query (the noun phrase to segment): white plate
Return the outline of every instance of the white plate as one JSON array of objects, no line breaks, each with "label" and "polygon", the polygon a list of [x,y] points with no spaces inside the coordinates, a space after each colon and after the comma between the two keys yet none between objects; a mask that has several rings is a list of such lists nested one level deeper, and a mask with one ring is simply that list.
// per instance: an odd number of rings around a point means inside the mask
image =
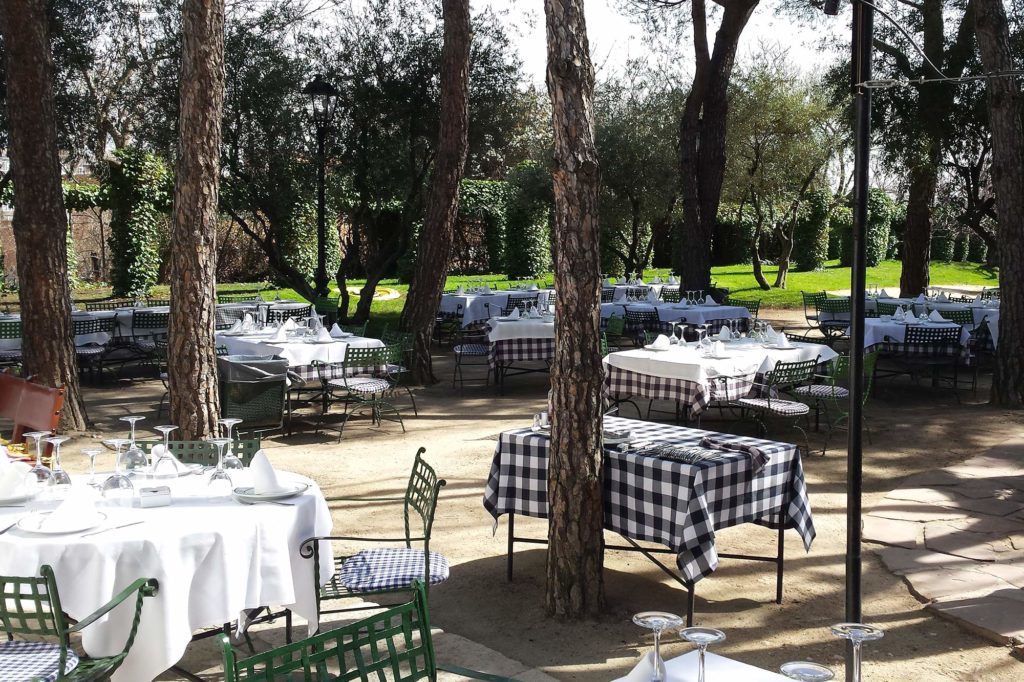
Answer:
[{"label": "white plate", "polygon": [[530,430],[536,433],[541,433],[546,434],[550,433],[551,427],[549,426],[546,427],[542,426],[532,426]]},{"label": "white plate", "polygon": [[184,464],[184,469],[177,470],[175,474],[155,474],[150,471],[142,472],[130,472],[127,474],[131,477],[137,476],[144,478],[158,480],[165,480],[189,476],[200,473],[205,467],[201,464]]},{"label": "white plate", "polygon": [[94,528],[105,522],[108,517],[103,513],[95,510],[91,516],[80,519],[72,526],[55,529],[46,528],[44,522],[52,512],[37,512],[24,517],[17,523],[18,528],[26,532],[45,535],[60,535],[80,532]]},{"label": "white plate", "polygon": [[634,439],[632,433],[622,438],[610,438],[606,436],[602,439],[605,445],[615,445],[632,442]]},{"label": "white plate", "polygon": [[34,493],[23,494],[23,495],[6,498],[0,498],[0,506],[9,505],[14,505],[30,501],[35,498],[38,493],[32,492]]},{"label": "white plate", "polygon": [[671,350],[671,346],[660,348],[662,347],[656,347],[652,345],[645,345],[644,348],[651,351],[660,352]]},{"label": "white plate", "polygon": [[294,497],[303,493],[309,488],[309,484],[301,483],[294,483],[285,485],[290,486],[287,490],[271,493],[257,494],[253,492],[253,487],[241,487],[233,489],[233,495],[237,498],[244,501],[254,501],[279,500]]},{"label": "white plate", "polygon": [[791,345],[789,346],[782,346],[775,344],[769,344],[764,346],[766,348],[776,350],[796,350],[799,348]]},{"label": "white plate", "polygon": [[309,342],[309,343],[316,344],[322,344],[320,345],[330,344],[335,342],[335,339],[331,338],[333,339],[327,340],[322,340],[314,339],[310,341]]},{"label": "white plate", "polygon": [[710,355],[704,356],[709,359],[718,360],[730,359],[735,356],[731,354],[713,355],[708,354]]}]

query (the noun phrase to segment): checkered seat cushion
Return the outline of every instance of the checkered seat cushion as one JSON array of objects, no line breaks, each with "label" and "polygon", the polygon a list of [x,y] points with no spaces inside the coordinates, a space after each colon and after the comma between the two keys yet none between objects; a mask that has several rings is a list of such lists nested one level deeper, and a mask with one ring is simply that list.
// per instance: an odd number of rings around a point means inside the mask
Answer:
[{"label": "checkered seat cushion", "polygon": [[75,350],[77,355],[84,356],[89,356],[101,354],[107,349],[105,347],[97,345],[85,345],[81,346],[76,346]]},{"label": "checkered seat cushion", "polygon": [[484,356],[489,354],[489,348],[486,344],[470,343],[465,343],[454,346],[453,350],[456,355],[475,355]]},{"label": "checkered seat cushion", "polygon": [[801,416],[809,413],[809,406],[801,402],[775,399],[770,400],[763,398],[743,398],[737,401],[737,404],[743,407],[763,412],[767,412],[782,416]]},{"label": "checkered seat cushion", "polygon": [[822,399],[833,398],[845,398],[849,397],[849,390],[843,387],[826,384],[817,384],[813,385],[801,386],[793,389],[793,393],[799,395]]},{"label": "checkered seat cushion", "polygon": [[409,371],[406,367],[402,365],[388,363],[385,367],[386,372],[389,374],[397,374],[404,373]]},{"label": "checkered seat cushion", "polygon": [[[60,650],[59,644],[45,642],[11,641],[0,644],[0,680],[7,682],[26,682],[33,681],[52,682],[57,679]],[[68,649],[64,673],[68,673],[78,665],[80,659],[72,650]]]},{"label": "checkered seat cushion", "polygon": [[386,392],[391,388],[391,384],[387,380],[370,377],[352,377],[347,379],[332,379],[328,381],[329,385],[335,388],[346,390],[368,395],[376,394]]},{"label": "checkered seat cushion", "polygon": [[0,350],[0,359],[16,359],[22,357],[22,351],[19,349],[6,349],[4,350]]},{"label": "checkered seat cushion", "polygon": [[150,352],[156,349],[157,345],[154,340],[148,339],[136,339],[133,344],[139,349],[146,352]]},{"label": "checkered seat cushion", "polygon": [[[361,551],[344,560],[337,572],[337,581],[351,592],[368,592],[393,589],[401,589],[410,587],[414,579],[423,579],[424,565],[424,553],[423,549],[407,548],[381,548]],[[449,576],[449,564],[444,556],[435,552],[429,552],[430,568],[429,584],[436,584],[447,580]]]}]

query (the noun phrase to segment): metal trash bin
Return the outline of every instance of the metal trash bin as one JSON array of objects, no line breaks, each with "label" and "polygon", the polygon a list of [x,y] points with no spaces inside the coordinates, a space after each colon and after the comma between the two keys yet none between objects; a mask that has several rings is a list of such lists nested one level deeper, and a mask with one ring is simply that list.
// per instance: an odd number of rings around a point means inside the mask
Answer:
[{"label": "metal trash bin", "polygon": [[239,432],[272,430],[283,426],[286,402],[288,361],[278,356],[235,355],[217,357],[220,381],[221,413],[223,418],[237,418],[243,421],[238,427]]}]

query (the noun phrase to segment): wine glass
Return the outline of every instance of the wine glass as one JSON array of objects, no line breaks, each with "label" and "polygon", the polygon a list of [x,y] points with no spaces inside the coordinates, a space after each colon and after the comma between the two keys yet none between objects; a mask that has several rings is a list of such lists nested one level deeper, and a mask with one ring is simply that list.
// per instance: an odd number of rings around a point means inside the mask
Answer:
[{"label": "wine glass", "polygon": [[149,465],[148,457],[141,449],[137,447],[135,440],[135,423],[145,418],[140,416],[127,416],[120,419],[130,424],[130,436],[128,442],[128,448],[123,457],[123,466],[126,472],[130,474],[148,469]]},{"label": "wine glass", "polygon": [[664,664],[660,654],[660,638],[663,631],[672,628],[677,627],[683,623],[683,619],[678,615],[666,612],[654,611],[639,612],[633,616],[633,622],[638,625],[652,630],[654,634],[654,661],[652,682],[661,682],[665,679],[664,670]]},{"label": "wine glass", "polygon": [[103,442],[114,448],[116,453],[115,466],[115,473],[109,477],[101,484],[100,491],[104,498],[120,504],[130,501],[134,494],[134,486],[131,481],[123,472],[123,465],[121,453],[121,448],[130,441],[126,439],[114,438]]},{"label": "wine glass", "polygon": [[705,660],[706,650],[709,645],[723,641],[726,639],[725,633],[716,629],[700,627],[689,627],[680,630],[679,635],[685,640],[697,645],[698,649],[698,682],[705,682]]},{"label": "wine glass", "polygon": [[233,487],[231,479],[224,467],[224,447],[232,442],[227,438],[208,438],[208,442],[212,443],[218,450],[218,455],[217,466],[208,481],[208,487],[215,495],[226,495],[231,493]]},{"label": "wine glass", "polygon": [[819,664],[807,661],[793,661],[783,664],[780,668],[780,672],[788,678],[805,682],[827,682],[834,679],[834,674],[832,670]]},{"label": "wine glass", "polygon": [[[245,468],[241,461],[234,453],[232,448],[229,448],[224,458],[224,468],[228,470],[235,470]],[[233,427],[243,422],[243,420],[238,418],[223,418],[218,421],[224,428],[226,432],[225,434],[229,444],[233,443]]]},{"label": "wine glass", "polygon": [[831,626],[831,633],[836,636],[852,642],[852,653],[851,670],[853,675],[849,678],[853,682],[861,682],[861,651],[863,642],[881,639],[884,635],[884,631],[879,628],[859,623],[841,623]]},{"label": "wine glass", "polygon": [[71,485],[71,479],[68,473],[62,469],[60,457],[60,445],[71,438],[68,436],[56,435],[43,439],[48,443],[53,446],[53,454],[52,458],[53,466],[52,472],[54,492],[62,497],[66,495]]},{"label": "wine glass", "polygon": [[35,486],[48,486],[53,484],[53,475],[51,469],[42,464],[42,458],[41,439],[52,434],[50,432],[42,431],[36,431],[23,434],[24,438],[33,438],[36,451],[36,461],[25,477]]},{"label": "wine glass", "polygon": [[80,451],[83,455],[89,458],[89,467],[90,465],[89,473],[90,475],[88,485],[95,488],[99,487],[95,479],[95,461],[100,452],[99,448],[85,448]]},{"label": "wine glass", "polygon": [[154,477],[173,477],[177,475],[177,464],[169,448],[169,434],[179,427],[172,425],[160,425],[153,428],[163,434],[163,452],[152,465],[152,472]]}]

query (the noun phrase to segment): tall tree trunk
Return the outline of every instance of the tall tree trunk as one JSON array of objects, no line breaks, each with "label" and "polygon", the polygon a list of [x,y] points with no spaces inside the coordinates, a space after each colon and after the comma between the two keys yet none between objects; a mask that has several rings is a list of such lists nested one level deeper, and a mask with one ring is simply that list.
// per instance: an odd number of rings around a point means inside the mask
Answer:
[{"label": "tall tree trunk", "polygon": [[[1001,306],[999,324],[999,337],[991,400],[1002,407],[1024,408],[1024,345],[1019,341],[1024,333],[1024,98],[1017,77],[993,77],[986,81],[987,95],[993,142],[992,177],[997,200],[1000,264]],[[1004,6],[1000,0],[976,0],[976,32],[985,71],[990,73],[1007,72],[1015,68],[1010,45],[1010,36]]]},{"label": "tall tree trunk", "polygon": [[9,130],[9,150],[12,177],[15,187],[13,224],[22,315],[23,363],[25,373],[50,386],[64,386],[66,391],[61,420],[61,430],[83,430],[86,426],[86,417],[81,398],[72,330],[67,251],[68,223],[63,201],[53,86],[54,70],[49,38],[45,0],[20,0],[0,2],[0,27],[4,42]]},{"label": "tall tree trunk", "polygon": [[935,195],[941,150],[938,142],[923,140],[922,143],[928,147],[919,163],[909,168],[910,180],[908,195],[907,213],[902,252],[902,264],[900,282],[901,296],[914,297],[924,292],[930,284],[930,245],[932,233],[931,212]]},{"label": "tall tree trunk", "polygon": [[552,105],[554,152],[553,183],[555,203],[555,287],[559,294],[555,332],[555,354],[552,364],[552,428],[548,478],[549,521],[547,562],[546,607],[549,615],[573,619],[597,615],[604,607],[602,471],[602,422],[601,399],[603,372],[600,350],[600,259],[598,218],[600,171],[592,128],[594,72],[590,57],[582,0],[545,0],[548,54],[547,85]]},{"label": "tall tree trunk", "polygon": [[184,0],[182,11],[182,51],[178,153],[173,216],[170,239],[171,304],[168,356],[171,419],[181,428],[177,435],[186,441],[215,435],[220,412],[214,335],[216,304],[216,230],[218,213],[220,129],[224,96],[224,0]]},{"label": "tall tree trunk", "polygon": [[728,89],[740,36],[759,0],[724,0],[718,3],[724,7],[720,27],[716,35],[713,53],[708,48],[705,0],[693,0],[691,6],[695,54],[694,81],[685,103],[680,125],[680,168],[683,209],[682,221],[675,239],[673,265],[680,273],[683,288],[709,290],[710,286],[712,240],[720,201],[725,169],[725,147],[728,109]]},{"label": "tall tree trunk", "polygon": [[441,111],[438,150],[433,172],[431,190],[427,200],[425,220],[420,234],[414,276],[402,314],[401,327],[415,334],[410,371],[413,382],[420,384],[431,384],[436,382],[432,369],[431,342],[436,314],[446,281],[458,211],[459,189],[464,170],[468,146],[468,74],[471,34],[469,0],[443,0],[444,42],[442,52],[441,93]]}]

